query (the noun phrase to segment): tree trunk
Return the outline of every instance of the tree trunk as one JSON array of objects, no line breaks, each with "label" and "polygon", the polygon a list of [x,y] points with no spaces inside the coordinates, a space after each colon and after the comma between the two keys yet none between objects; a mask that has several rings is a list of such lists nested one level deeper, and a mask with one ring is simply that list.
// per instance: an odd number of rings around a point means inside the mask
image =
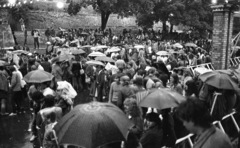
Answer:
[{"label": "tree trunk", "polygon": [[102,31],[104,31],[107,25],[108,20],[111,13],[110,11],[106,12],[105,11],[101,11],[101,27]]}]

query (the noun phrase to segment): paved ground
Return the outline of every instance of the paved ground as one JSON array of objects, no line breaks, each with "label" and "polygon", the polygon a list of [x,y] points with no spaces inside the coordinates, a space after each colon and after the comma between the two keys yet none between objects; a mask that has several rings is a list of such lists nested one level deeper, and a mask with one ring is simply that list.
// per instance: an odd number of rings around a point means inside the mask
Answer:
[{"label": "paved ground", "polygon": [[[0,116],[0,148],[33,148],[33,145],[29,140],[31,136],[31,133],[27,131],[29,127],[29,124],[31,120],[31,115],[30,111],[27,110],[26,113],[15,116],[10,117],[8,116]],[[92,99],[89,97],[88,96],[89,92],[87,91],[81,91],[78,95],[75,101],[75,105],[82,103],[90,102]],[[8,103],[8,111],[10,112],[11,110],[9,100]],[[25,102],[25,106],[27,106],[27,102]]]}]

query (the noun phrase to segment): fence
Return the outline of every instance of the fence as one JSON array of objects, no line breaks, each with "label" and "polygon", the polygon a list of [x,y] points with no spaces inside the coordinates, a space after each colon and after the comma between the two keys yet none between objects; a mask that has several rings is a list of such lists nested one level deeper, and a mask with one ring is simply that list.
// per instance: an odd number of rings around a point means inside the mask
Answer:
[{"label": "fence", "polygon": [[193,75],[195,75],[195,73],[194,69],[197,68],[202,67],[208,69],[215,70],[212,64],[210,63],[204,63],[206,64],[202,64],[194,66],[190,66],[186,67],[189,68]]},{"label": "fence", "polygon": [[[238,132],[240,131],[239,126],[236,121],[233,115],[237,113],[235,112],[233,112],[223,117],[222,120],[220,121],[217,121],[213,122],[213,124],[218,126],[220,130],[222,130],[225,134],[225,131],[221,123],[221,122],[222,121],[228,118],[232,118],[230,119],[232,120],[235,127]],[[186,139],[191,147],[192,148],[193,148],[193,143],[191,139],[191,138],[193,135],[194,134],[190,134],[186,136],[181,138],[176,141],[176,144],[179,144],[185,141]]]},{"label": "fence", "polygon": [[234,67],[239,65],[240,63],[240,57],[236,57],[231,59],[230,60],[230,66],[233,67],[234,65]]}]

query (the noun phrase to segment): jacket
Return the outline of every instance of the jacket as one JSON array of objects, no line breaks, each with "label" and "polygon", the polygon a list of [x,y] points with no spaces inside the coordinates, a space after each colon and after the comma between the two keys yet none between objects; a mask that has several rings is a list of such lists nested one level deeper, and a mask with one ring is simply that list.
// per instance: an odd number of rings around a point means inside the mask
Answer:
[{"label": "jacket", "polygon": [[1,81],[0,86],[0,90],[2,90],[6,92],[8,92],[9,88],[8,80],[6,74],[2,71],[0,71],[0,83]]},{"label": "jacket", "polygon": [[193,148],[232,148],[232,147],[231,143],[227,135],[224,133],[219,129],[212,125],[213,126],[203,132],[196,140],[194,144]]},{"label": "jacket", "polygon": [[149,129],[143,134],[143,135],[140,140],[140,144],[141,143],[143,148],[160,148],[162,143],[163,133],[162,129],[160,129],[157,127],[153,127]]},{"label": "jacket", "polygon": [[12,91],[21,91],[21,78],[19,73],[15,71],[12,73],[11,86]]}]

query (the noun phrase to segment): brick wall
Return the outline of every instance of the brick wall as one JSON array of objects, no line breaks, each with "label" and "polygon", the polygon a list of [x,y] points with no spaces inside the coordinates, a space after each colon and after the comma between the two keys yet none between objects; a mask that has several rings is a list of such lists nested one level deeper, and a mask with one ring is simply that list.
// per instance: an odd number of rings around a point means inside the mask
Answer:
[{"label": "brick wall", "polygon": [[[214,13],[213,30],[213,51],[212,58],[215,69],[227,69],[229,65],[230,53],[231,46],[232,42],[231,40],[232,36],[233,16],[233,14],[229,12],[230,6],[219,6],[219,8],[215,7],[216,8],[213,8]],[[229,21],[229,15],[230,13],[230,28],[228,28],[229,24],[228,19]],[[227,41],[229,38],[229,42],[227,46]]]}]

